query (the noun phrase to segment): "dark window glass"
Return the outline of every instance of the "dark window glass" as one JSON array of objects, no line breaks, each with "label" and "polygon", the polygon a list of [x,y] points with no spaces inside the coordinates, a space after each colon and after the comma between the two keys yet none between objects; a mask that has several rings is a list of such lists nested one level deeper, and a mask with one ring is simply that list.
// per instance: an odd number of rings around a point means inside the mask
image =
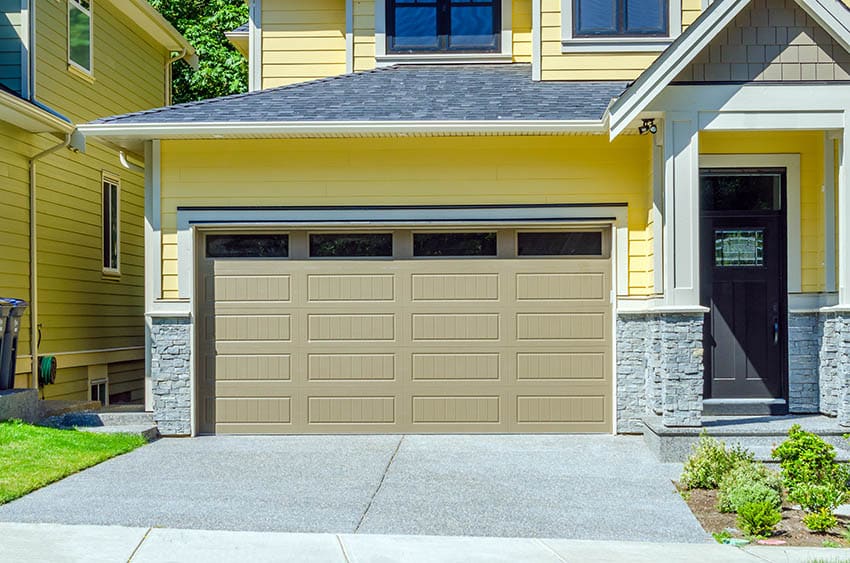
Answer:
[{"label": "dark window glass", "polygon": [[720,175],[702,175],[701,182],[701,203],[703,211],[773,211],[781,209],[782,189],[782,174]]},{"label": "dark window glass", "polygon": [[289,253],[288,245],[289,239],[288,235],[208,235],[206,239],[207,256],[214,258],[287,258]]},{"label": "dark window glass", "polygon": [[724,229],[714,231],[715,255],[715,267],[755,267],[764,265],[764,229],[740,230],[732,230]]},{"label": "dark window glass", "polygon": [[501,0],[387,0],[387,48],[389,52],[406,53],[422,51],[427,52],[498,52],[500,48]]},{"label": "dark window glass", "polygon": [[119,204],[119,191],[118,184],[110,180],[104,179],[102,187],[102,231],[103,269],[114,271],[119,271],[119,254],[120,246],[119,235],[120,231]]},{"label": "dark window glass", "polygon": [[526,256],[600,256],[602,252],[602,232],[527,232],[518,234],[518,255]]},{"label": "dark window glass", "polygon": [[366,233],[362,234],[310,234],[310,256],[321,258],[375,257],[389,257],[393,256],[392,239],[392,234],[386,233]]},{"label": "dark window glass", "polygon": [[91,61],[91,8],[89,2],[85,0],[69,0],[68,6],[69,44],[69,60],[81,68],[90,72],[92,68]]},{"label": "dark window glass", "polygon": [[497,256],[497,237],[495,232],[483,233],[415,233],[413,240],[413,248],[414,256],[421,257],[438,257],[483,256]]},{"label": "dark window glass", "polygon": [[669,0],[574,0],[574,35],[578,37],[597,36],[667,36],[669,32]]}]

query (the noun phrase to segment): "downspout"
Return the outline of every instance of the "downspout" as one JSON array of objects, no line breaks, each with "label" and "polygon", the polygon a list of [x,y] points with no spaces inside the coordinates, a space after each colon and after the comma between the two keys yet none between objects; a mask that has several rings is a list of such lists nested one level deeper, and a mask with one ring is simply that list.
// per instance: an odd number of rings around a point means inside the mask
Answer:
[{"label": "downspout", "polygon": [[38,314],[38,273],[37,250],[37,201],[36,178],[36,162],[41,159],[63,148],[70,147],[72,140],[72,134],[66,133],[64,141],[41,152],[30,158],[28,162],[29,178],[30,213],[29,219],[30,227],[30,252],[29,256],[30,266],[30,334],[31,370],[32,376],[31,384],[32,388],[37,388],[38,376],[37,377],[38,361],[39,333]]},{"label": "downspout", "polygon": [[119,152],[119,161],[122,166],[126,169],[141,174],[145,174],[145,168],[130,162],[127,158],[126,154],[123,150]]},{"label": "downspout", "polygon": [[172,101],[172,84],[173,64],[178,61],[186,59],[189,54],[189,49],[184,47],[181,51],[177,52],[176,56],[173,55],[174,51],[169,53],[169,58],[166,62],[164,68],[165,80],[164,78],[165,88],[165,106],[171,105]]}]

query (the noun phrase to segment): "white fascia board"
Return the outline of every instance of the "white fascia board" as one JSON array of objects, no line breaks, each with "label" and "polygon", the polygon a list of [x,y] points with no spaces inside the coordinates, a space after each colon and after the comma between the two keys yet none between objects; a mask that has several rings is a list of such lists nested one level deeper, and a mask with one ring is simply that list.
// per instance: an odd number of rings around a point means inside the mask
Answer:
[{"label": "white fascia board", "polygon": [[[749,83],[741,84],[670,85],[651,103],[646,106],[644,110],[661,112],[684,111],[697,111],[704,114],[701,118],[709,125],[712,119],[711,114],[738,112],[772,114],[793,113],[824,114],[816,119],[826,121],[827,126],[834,116],[826,115],[845,111],[850,105],[850,89],[843,83],[821,83],[814,87],[810,84],[800,83],[784,83],[778,84]],[[808,129],[819,129],[813,123]]]},{"label": "white fascia board", "polygon": [[155,40],[168,50],[176,52],[185,52],[184,59],[195,68],[199,62],[194,48],[178,30],[145,0],[110,0],[111,4],[118,10],[125,14],[129,19],[141,28]]},{"label": "white fascia board", "polygon": [[531,134],[584,133],[603,133],[607,130],[603,120],[562,121],[558,120],[535,120],[505,121],[343,121],[285,122],[239,123],[216,123],[172,124],[158,123],[125,125],[114,123],[81,125],[79,129],[84,135],[105,139],[113,137],[134,138],[144,140],[186,138],[236,138],[254,135],[302,136],[311,134],[328,135],[412,134],[477,133]]},{"label": "white fascia board", "polygon": [[837,0],[798,0],[799,6],[822,27],[830,33],[837,42],[846,50],[850,51],[850,10],[844,9]]},{"label": "white fascia board", "polygon": [[724,28],[749,4],[751,0],[729,0],[714,3],[640,76],[612,106],[610,112],[610,136],[612,140],[625,130],[630,124],[661,92],[710,42]]},{"label": "white fascia board", "polygon": [[35,105],[12,94],[0,90],[0,121],[8,123],[32,133],[52,133],[69,134],[73,132],[75,128],[74,124],[66,121]]}]

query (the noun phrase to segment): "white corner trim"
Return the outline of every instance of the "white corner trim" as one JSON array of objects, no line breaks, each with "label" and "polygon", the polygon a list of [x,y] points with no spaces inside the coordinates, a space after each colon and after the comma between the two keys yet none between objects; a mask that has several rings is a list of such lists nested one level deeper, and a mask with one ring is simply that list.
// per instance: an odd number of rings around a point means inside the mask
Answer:
[{"label": "white corner trim", "polygon": [[[160,146],[159,141],[147,141],[144,147],[144,263],[144,298],[146,314],[154,310],[154,303],[161,295],[161,246],[160,213]],[[151,378],[151,321],[146,317],[145,322],[145,375],[144,384],[145,410],[150,412],[153,408],[153,386]]]},{"label": "white corner trim", "polygon": [[30,60],[31,54],[30,29],[30,19],[31,15],[29,5],[31,0],[20,0],[20,9],[21,25],[20,40],[21,46],[20,55],[20,69],[21,73],[20,78],[21,85],[20,94],[23,99],[30,99]]},{"label": "white corner trim", "polygon": [[665,37],[582,37],[578,38],[573,35],[574,23],[573,12],[574,0],[560,0],[561,10],[561,33],[562,53],[596,52],[601,53],[650,52],[663,52],[682,32],[682,0],[668,0],[668,25],[669,35]]},{"label": "white corner trim", "polygon": [[[180,299],[191,309],[194,297],[195,279],[195,242],[198,229],[237,228],[246,230],[268,228],[297,228],[342,226],[349,228],[374,228],[379,225],[403,228],[422,225],[459,226],[473,224],[504,225],[508,224],[543,225],[574,223],[606,225],[613,225],[616,233],[612,249],[616,280],[616,292],[621,295],[628,294],[628,207],[624,205],[602,205],[594,206],[555,205],[460,207],[434,207],[298,208],[217,208],[177,209],[178,271],[178,290]],[[174,301],[168,301],[162,305],[174,309]]]},{"label": "white corner trim", "polygon": [[354,41],[353,18],[353,0],[346,0],[345,3],[346,31],[346,73],[351,73],[354,69]]},{"label": "white corner trim", "polygon": [[262,89],[262,0],[250,0],[249,9],[249,91],[254,91]]},{"label": "white corner trim", "polygon": [[700,158],[700,168],[786,168],[786,181],[787,261],[787,290],[789,294],[801,292],[802,284],[801,223],[801,160],[799,154],[702,154]]},{"label": "white corner trim", "polygon": [[837,291],[836,256],[836,228],[835,213],[836,207],[835,142],[833,133],[824,133],[824,184],[822,188],[824,200],[824,258],[825,280],[825,291],[830,292]]},{"label": "white corner trim", "polygon": [[846,308],[850,308],[850,110],[845,115],[845,126],[838,143],[839,149],[839,172],[837,194],[838,224],[837,228],[839,237],[837,245],[838,254],[837,275],[839,298],[839,305]]},{"label": "white corner trim", "polygon": [[541,27],[542,25],[541,0],[532,0],[532,79],[539,82],[542,78],[542,70],[541,66],[542,62]]},{"label": "white corner trim", "polygon": [[790,293],[788,296],[788,312],[792,314],[811,313],[820,312],[822,309],[835,306],[838,302],[838,295],[834,292],[826,292],[822,293]]}]

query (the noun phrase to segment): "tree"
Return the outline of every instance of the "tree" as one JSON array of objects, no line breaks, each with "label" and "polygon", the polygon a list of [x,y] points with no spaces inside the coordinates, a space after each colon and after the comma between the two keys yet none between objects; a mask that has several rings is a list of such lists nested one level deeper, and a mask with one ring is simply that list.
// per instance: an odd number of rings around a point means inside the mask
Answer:
[{"label": "tree", "polygon": [[247,88],[248,63],[224,35],[248,21],[248,8],[244,0],[148,0],[196,49],[200,63],[197,71],[182,61],[174,63],[172,88],[174,104],[245,92]]}]

